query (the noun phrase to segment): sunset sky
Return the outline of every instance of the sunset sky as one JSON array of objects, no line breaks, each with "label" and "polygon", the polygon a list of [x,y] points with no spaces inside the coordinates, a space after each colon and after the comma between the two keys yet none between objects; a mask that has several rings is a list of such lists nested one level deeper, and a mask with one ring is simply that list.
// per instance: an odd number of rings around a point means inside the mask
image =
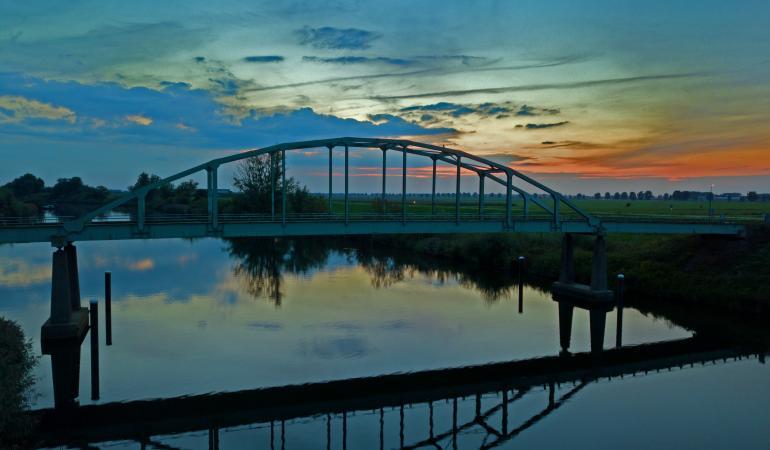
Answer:
[{"label": "sunset sky", "polygon": [[[168,2],[38,1],[0,1],[0,184],[29,171],[52,183],[59,177],[79,175],[88,183],[123,189],[143,170],[165,176],[207,160],[240,150],[283,142],[340,136],[403,137],[465,150],[503,162],[543,180],[568,193],[648,189],[658,192],[685,189],[727,191],[770,190],[770,2],[764,1],[462,1],[202,1]],[[317,191],[324,188],[323,156],[308,152],[292,156],[292,174]],[[378,190],[375,152],[354,157],[355,191]],[[417,191],[426,187],[417,178],[429,161],[409,161]]]}]

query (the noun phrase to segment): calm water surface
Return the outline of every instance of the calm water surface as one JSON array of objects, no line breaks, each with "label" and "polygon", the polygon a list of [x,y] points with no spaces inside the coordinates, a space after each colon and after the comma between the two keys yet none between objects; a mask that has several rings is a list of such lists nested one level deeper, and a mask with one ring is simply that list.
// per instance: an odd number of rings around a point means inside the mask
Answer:
[{"label": "calm water surface", "polygon": [[[491,295],[464,279],[389,265],[358,261],[355,253],[342,249],[313,255],[312,261],[294,261],[300,257],[281,256],[281,271],[264,264],[264,256],[244,257],[221,240],[78,243],[82,299],[103,298],[103,271],[111,270],[113,279],[113,346],[101,346],[101,399],[90,401],[89,345],[82,347],[79,403],[83,405],[232,391],[559,355],[558,307],[548,293],[525,287],[522,315],[514,292]],[[499,448],[770,448],[770,370],[755,357],[741,360],[585,384],[533,388],[507,408],[507,418],[499,407],[501,392],[482,396],[481,409],[493,409],[486,420],[509,430],[523,427],[515,437],[497,442]],[[377,448],[414,444],[452,429],[452,403],[406,405],[402,420],[399,407],[329,416],[330,448]],[[0,246],[0,315],[18,321],[38,353],[40,327],[49,314],[51,247],[44,245]],[[271,424],[257,423],[219,430],[219,448],[272,448],[292,448],[327,448],[327,416],[318,416]],[[692,333],[667,321],[625,309],[623,345],[688,338]],[[149,447],[210,448],[208,431],[153,437]],[[53,406],[50,360],[44,355],[37,367],[35,409]],[[500,438],[481,425],[471,425],[457,434],[456,448],[479,448]],[[575,310],[571,352],[589,351],[588,312]],[[474,421],[475,398],[458,399],[458,422]],[[605,348],[615,344],[615,311],[607,315]],[[140,448],[139,443],[123,441],[106,443],[110,448]],[[550,396],[564,401],[544,415]],[[449,437],[437,444],[452,449]]]}]

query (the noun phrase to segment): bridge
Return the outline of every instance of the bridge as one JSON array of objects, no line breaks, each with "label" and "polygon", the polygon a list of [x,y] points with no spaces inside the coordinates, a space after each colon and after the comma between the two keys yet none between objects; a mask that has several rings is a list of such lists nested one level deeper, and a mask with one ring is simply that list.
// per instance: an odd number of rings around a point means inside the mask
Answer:
[{"label": "bridge", "polygon": [[[87,448],[93,443],[122,440],[137,441],[144,447],[171,448],[152,437],[195,432],[208,433],[209,449],[218,449],[220,433],[245,427],[269,429],[270,447],[291,440],[291,424],[312,421],[325,422],[326,436],[319,432],[318,448],[332,448],[331,421],[336,422],[334,442],[340,438],[345,449],[349,420],[355,416],[370,416],[371,427],[380,426],[379,446],[373,441],[369,448],[384,448],[384,427],[387,419],[389,429],[399,428],[399,448],[450,448],[463,433],[481,433],[486,444],[482,448],[498,447],[540,422],[591,383],[625,377],[651,375],[661,371],[684,370],[695,365],[716,364],[747,358],[757,358],[764,363],[766,349],[741,348],[697,336],[691,338],[606,350],[599,359],[594,353],[580,353],[474,366],[231,392],[84,406],[69,410],[44,409],[32,412],[42,426],[38,436],[45,447],[66,445]],[[404,417],[414,408],[428,409],[428,437],[412,437],[404,428]],[[515,403],[524,397],[542,389],[548,391],[547,402],[533,415],[524,416]],[[564,384],[566,392],[557,395],[557,388]],[[434,408],[443,420],[434,419]]]},{"label": "bridge", "polygon": [[[745,230],[742,224],[676,218],[624,216],[600,218],[581,209],[561,193],[530,177],[503,164],[459,150],[406,140],[344,137],[331,139],[286,143],[243,152],[209,161],[134,190],[115,200],[80,217],[69,220],[53,220],[0,218],[0,243],[51,242],[56,248],[75,241],[172,238],[234,237],[256,237],[422,233],[457,233],[542,232],[587,234],[638,233],[741,235]],[[387,153],[401,153],[401,212],[393,214],[384,210],[371,213],[350,212],[350,153],[373,150],[382,152],[382,205],[387,197]],[[267,157],[271,168],[271,209],[258,214],[223,214],[219,213],[218,174],[221,166],[254,157]],[[319,148],[328,150],[328,209],[326,213],[307,214],[289,211],[287,206],[286,153]],[[202,172],[206,173],[207,213],[198,215],[149,215],[146,206],[148,194],[154,190]],[[408,213],[407,157],[428,159],[432,165],[431,213]],[[437,163],[451,166],[455,173],[454,212],[447,214],[436,210]],[[343,211],[335,214],[333,206],[333,158],[335,147],[344,149],[344,179]],[[478,204],[476,212],[469,214],[461,211],[461,174],[464,169],[478,176]],[[485,186],[488,181],[502,186],[505,192],[504,213],[491,212],[485,203]],[[105,215],[119,208],[135,208],[136,213],[116,220]],[[523,212],[514,215],[513,204],[514,194],[522,200]],[[533,188],[545,192],[547,199],[532,195]]]}]

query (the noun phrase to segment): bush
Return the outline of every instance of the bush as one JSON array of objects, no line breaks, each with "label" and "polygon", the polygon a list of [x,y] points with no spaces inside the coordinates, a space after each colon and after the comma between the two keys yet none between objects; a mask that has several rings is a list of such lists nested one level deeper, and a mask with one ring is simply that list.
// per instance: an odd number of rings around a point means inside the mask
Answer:
[{"label": "bush", "polygon": [[26,340],[20,327],[15,322],[0,318],[0,381],[0,441],[0,448],[27,448],[34,430],[34,423],[27,413],[31,403],[34,380],[32,371],[37,362],[32,353],[30,341]]}]

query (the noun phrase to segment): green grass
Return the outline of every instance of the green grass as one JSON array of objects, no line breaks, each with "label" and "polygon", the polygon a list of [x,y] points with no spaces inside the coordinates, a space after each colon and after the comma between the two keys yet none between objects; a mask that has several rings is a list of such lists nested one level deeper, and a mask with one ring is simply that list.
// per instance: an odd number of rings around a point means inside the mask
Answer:
[{"label": "green grass", "polygon": [[[650,200],[643,201],[621,200],[603,200],[585,199],[572,201],[576,206],[587,212],[600,215],[691,216],[708,218],[708,206],[707,202]],[[758,220],[765,214],[770,214],[770,202],[715,201],[712,205],[715,218],[723,214],[729,218],[744,218]],[[420,197],[407,197],[407,214],[423,215],[432,213],[430,198]],[[375,207],[375,196],[371,199],[350,198],[349,209],[351,214],[380,212]],[[504,199],[485,199],[485,215],[505,214]],[[436,214],[453,214],[455,210],[455,203],[453,199],[441,198],[436,201]],[[478,199],[462,198],[460,205],[461,214],[478,214]],[[388,212],[400,212],[402,201],[388,199]],[[333,209],[336,214],[344,214],[344,201],[336,197],[333,202]],[[513,202],[513,215],[523,215],[523,203],[518,199]],[[544,210],[536,205],[530,205],[530,214],[534,215],[547,214]],[[568,206],[561,204],[560,213],[567,217],[574,215]],[[551,206],[553,202],[549,199],[542,199],[545,204]]]},{"label": "green grass", "polygon": [[[620,272],[626,276],[629,298],[640,304],[666,304],[706,306],[743,313],[770,315],[770,299],[767,295],[767,286],[770,281],[770,227],[751,227],[747,239],[730,239],[702,236],[611,235],[607,237],[609,280],[614,287],[613,277]],[[472,269],[478,272],[497,271],[514,274],[516,257],[524,255],[527,259],[527,270],[531,277],[530,281],[540,282],[544,289],[558,278],[561,242],[558,234],[500,234],[483,235],[384,236],[376,238],[376,243],[416,255],[421,255]],[[576,236],[574,255],[577,281],[589,284],[593,244],[592,237]]]}]

